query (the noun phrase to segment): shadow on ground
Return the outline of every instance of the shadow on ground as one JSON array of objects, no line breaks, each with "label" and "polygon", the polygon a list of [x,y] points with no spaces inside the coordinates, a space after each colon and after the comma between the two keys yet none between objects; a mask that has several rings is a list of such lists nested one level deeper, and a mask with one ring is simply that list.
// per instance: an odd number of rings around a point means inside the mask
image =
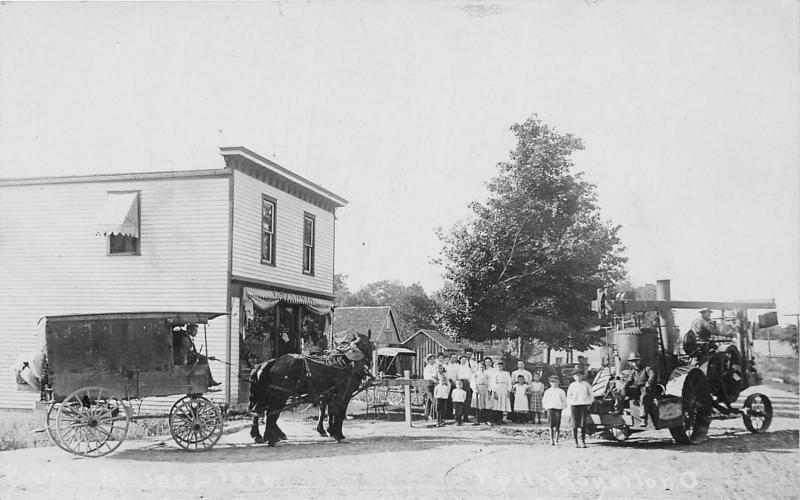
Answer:
[{"label": "shadow on ground", "polygon": [[743,454],[755,452],[790,453],[797,453],[799,445],[800,433],[797,429],[790,430],[780,430],[758,434],[753,434],[746,431],[737,431],[729,430],[722,432],[713,432],[709,439],[700,445],[681,445],[668,438],[632,438],[625,442],[601,441],[595,444],[599,446],[614,448],[641,449],[653,449],[677,451],[684,453],[738,453]]},{"label": "shadow on ground", "polygon": [[[197,453],[190,453],[173,446],[151,445],[144,448],[120,451],[106,458],[114,460],[154,461],[196,463],[223,462],[229,463],[252,462],[256,460],[273,461],[299,460],[357,455],[362,456],[372,453],[419,451],[458,445],[490,444],[485,434],[465,433],[457,435],[387,436],[351,437],[339,443],[329,438],[305,438],[287,440],[274,447],[269,447],[265,444],[219,444],[209,451]],[[507,438],[492,434],[491,443],[502,445],[505,440],[509,445],[520,444],[519,440],[511,437]]]}]

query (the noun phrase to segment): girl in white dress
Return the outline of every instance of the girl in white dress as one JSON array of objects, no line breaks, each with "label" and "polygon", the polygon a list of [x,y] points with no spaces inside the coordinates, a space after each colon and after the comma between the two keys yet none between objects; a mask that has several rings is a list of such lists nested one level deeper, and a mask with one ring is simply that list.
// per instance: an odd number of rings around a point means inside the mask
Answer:
[{"label": "girl in white dress", "polygon": [[513,408],[517,423],[526,423],[527,421],[528,408],[529,404],[527,395],[530,385],[525,382],[525,378],[523,375],[519,375],[513,386],[514,399]]},{"label": "girl in white dress", "polygon": [[508,412],[511,411],[510,401],[511,381],[511,377],[509,372],[505,371],[503,362],[499,361],[497,365],[497,369],[491,381],[490,390],[492,395],[494,415],[496,424],[502,423]]}]

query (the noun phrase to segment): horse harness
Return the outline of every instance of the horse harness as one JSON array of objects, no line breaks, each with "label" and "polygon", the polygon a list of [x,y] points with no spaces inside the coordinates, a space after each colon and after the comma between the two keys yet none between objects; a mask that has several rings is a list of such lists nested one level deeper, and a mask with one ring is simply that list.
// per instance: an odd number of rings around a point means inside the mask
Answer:
[{"label": "horse harness", "polygon": [[[310,380],[313,376],[313,365],[348,373],[334,384],[321,392],[314,394],[310,393],[300,394],[298,390],[302,376],[297,377],[298,382],[291,388],[284,387],[273,383],[269,384],[269,388],[282,392],[288,393],[296,402],[278,410],[274,410],[268,413],[278,413],[299,404],[311,396],[316,400],[324,399],[328,394],[332,393],[349,382],[356,373],[355,363],[351,364],[343,354],[339,353],[335,353],[330,355],[317,358],[304,355],[295,355],[295,359],[300,358],[304,362],[293,371],[296,372],[301,368],[305,373],[305,379]],[[339,391],[339,405],[346,397],[344,391]],[[290,378],[289,373],[282,378],[286,379]]]}]

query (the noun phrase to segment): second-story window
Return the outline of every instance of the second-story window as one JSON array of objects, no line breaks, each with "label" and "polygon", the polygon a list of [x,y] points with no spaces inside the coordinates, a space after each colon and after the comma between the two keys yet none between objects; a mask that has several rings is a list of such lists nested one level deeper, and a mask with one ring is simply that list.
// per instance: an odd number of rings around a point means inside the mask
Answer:
[{"label": "second-story window", "polygon": [[107,236],[107,255],[140,255],[140,191],[126,191],[124,192],[108,192],[105,197],[103,205],[98,213],[97,220],[98,229],[97,234]]},{"label": "second-story window", "polygon": [[304,216],[303,241],[303,273],[314,275],[314,261],[315,239],[315,216],[306,213]]},{"label": "second-story window", "polygon": [[262,195],[262,209],[261,232],[261,262],[265,264],[275,265],[275,230],[276,208],[276,201],[266,195]]}]

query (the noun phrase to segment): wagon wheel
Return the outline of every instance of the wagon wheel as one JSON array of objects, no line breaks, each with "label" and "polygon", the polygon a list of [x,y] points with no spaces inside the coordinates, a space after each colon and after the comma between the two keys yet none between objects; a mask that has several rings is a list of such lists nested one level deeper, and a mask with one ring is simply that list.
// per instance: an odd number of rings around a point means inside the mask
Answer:
[{"label": "wagon wheel", "polygon": [[389,389],[387,396],[387,401],[390,405],[395,406],[403,406],[405,399],[404,391],[400,391],[393,389]]},{"label": "wagon wheel", "polygon": [[680,444],[699,444],[705,441],[710,423],[710,418],[712,409],[710,393],[706,377],[700,371],[694,371],[689,373],[682,387],[682,403],[683,425],[669,428],[670,432],[674,440]]},{"label": "wagon wheel", "polygon": [[410,399],[411,405],[416,406],[423,406],[425,402],[426,393],[418,387],[413,387],[410,394]]},{"label": "wagon wheel", "polygon": [[745,401],[744,406],[745,411],[742,414],[745,427],[752,433],[761,433],[766,431],[770,426],[773,414],[772,404],[769,398],[765,395],[759,393],[755,393],[748,396]]},{"label": "wagon wheel", "polygon": [[[79,389],[70,394],[58,408],[55,421],[56,435],[54,442],[63,449],[77,455],[92,457],[104,456],[116,450],[122,443],[127,435],[130,422],[130,416],[127,408],[113,394],[110,390],[101,387],[91,386]],[[48,432],[52,434],[52,414],[48,414]]]},{"label": "wagon wheel", "polygon": [[218,442],[223,432],[222,414],[216,405],[204,397],[188,395],[177,401],[170,410],[169,419],[170,432],[175,442],[182,448],[188,451],[205,451],[210,449]]}]

